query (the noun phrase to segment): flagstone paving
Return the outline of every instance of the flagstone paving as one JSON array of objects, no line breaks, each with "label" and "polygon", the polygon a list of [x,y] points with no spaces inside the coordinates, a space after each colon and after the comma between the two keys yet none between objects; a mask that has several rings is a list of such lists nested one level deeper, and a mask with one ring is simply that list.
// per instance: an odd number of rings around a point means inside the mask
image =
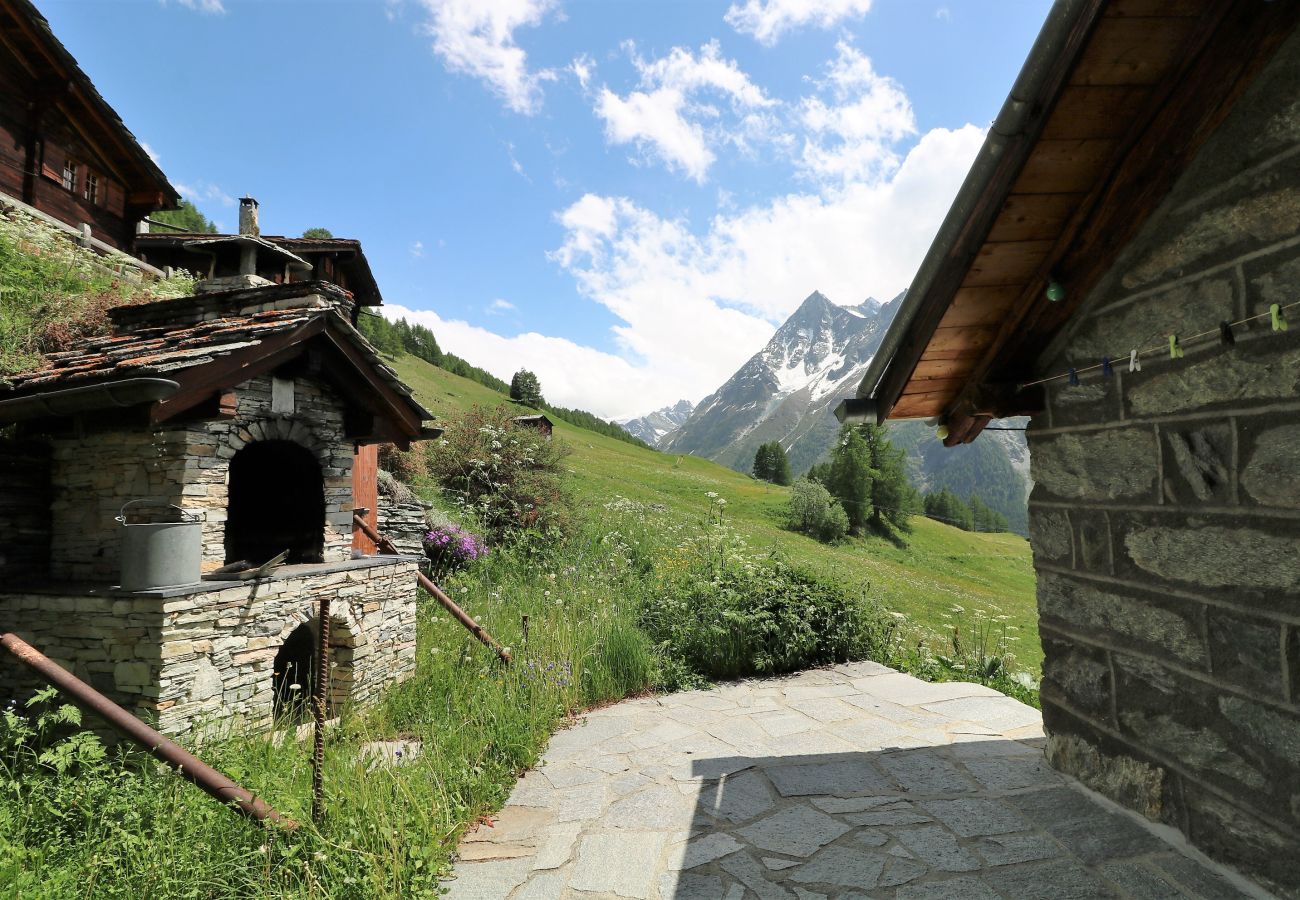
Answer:
[{"label": "flagstone paving", "polygon": [[1246,898],[1228,877],[1188,856],[1128,816],[1106,809],[1044,765],[1040,712],[977,684],[929,684],[872,663],[861,663],[622,703],[588,714],[581,724],[554,735],[541,765],[521,779],[498,819],[464,838],[448,896],[454,900],[756,900],[939,900],[1108,898]]}]

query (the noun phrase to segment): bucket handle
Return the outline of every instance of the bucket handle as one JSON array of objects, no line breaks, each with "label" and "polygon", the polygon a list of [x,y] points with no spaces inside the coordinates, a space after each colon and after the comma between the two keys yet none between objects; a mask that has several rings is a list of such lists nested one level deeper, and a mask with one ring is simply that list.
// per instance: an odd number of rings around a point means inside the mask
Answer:
[{"label": "bucket handle", "polygon": [[[127,525],[126,518],[126,509],[134,504],[152,502],[147,498],[141,498],[126,502],[121,508],[118,515],[115,520],[123,525]],[[196,523],[200,521],[198,515],[190,512],[174,504],[168,504],[169,508],[177,510],[180,514],[184,523]]]}]

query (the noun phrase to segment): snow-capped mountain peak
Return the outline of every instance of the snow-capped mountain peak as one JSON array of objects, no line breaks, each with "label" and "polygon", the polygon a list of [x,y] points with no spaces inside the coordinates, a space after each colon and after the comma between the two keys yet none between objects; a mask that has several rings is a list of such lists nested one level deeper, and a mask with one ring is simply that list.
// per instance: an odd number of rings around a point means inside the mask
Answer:
[{"label": "snow-capped mountain peak", "polygon": [[660,442],[675,431],[689,416],[694,409],[694,404],[687,400],[682,400],[675,404],[639,417],[631,418],[617,423],[631,434],[643,440],[652,446],[659,446]]}]

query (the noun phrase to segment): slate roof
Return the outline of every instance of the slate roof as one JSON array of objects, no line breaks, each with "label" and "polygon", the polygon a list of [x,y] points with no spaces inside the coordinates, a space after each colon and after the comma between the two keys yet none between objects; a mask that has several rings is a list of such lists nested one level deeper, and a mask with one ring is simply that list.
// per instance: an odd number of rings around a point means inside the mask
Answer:
[{"label": "slate roof", "polygon": [[83,340],[75,349],[46,355],[42,367],[0,378],[0,400],[61,388],[111,382],[132,377],[158,376],[211,363],[232,353],[256,346],[274,336],[290,333],[324,316],[332,333],[347,340],[363,356],[374,372],[427,420],[433,416],[418,403],[396,373],[381,361],[377,350],[336,310],[327,306],[304,306],[242,314],[231,314],[191,324],[176,326],[157,325]]}]

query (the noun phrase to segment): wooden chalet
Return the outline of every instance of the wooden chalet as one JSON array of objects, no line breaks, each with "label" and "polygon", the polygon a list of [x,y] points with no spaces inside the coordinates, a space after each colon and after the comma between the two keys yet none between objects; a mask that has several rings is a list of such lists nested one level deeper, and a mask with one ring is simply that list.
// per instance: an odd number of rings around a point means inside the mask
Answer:
[{"label": "wooden chalet", "polygon": [[1193,844],[1281,896],[1300,898],[1300,488],[1300,327],[1300,264],[1300,3],[1256,0],[1059,0],[1049,18],[856,394],[836,411],[843,420],[931,419],[946,445],[969,443],[995,418],[1028,414],[1033,489],[1029,513],[1044,659],[1041,695],[1049,763],[1125,806],[1184,831]]},{"label": "wooden chalet", "polygon": [[30,0],[0,0],[0,193],[83,233],[89,243],[97,242],[130,253],[137,223],[154,210],[177,208],[179,193],[97,90]]}]

